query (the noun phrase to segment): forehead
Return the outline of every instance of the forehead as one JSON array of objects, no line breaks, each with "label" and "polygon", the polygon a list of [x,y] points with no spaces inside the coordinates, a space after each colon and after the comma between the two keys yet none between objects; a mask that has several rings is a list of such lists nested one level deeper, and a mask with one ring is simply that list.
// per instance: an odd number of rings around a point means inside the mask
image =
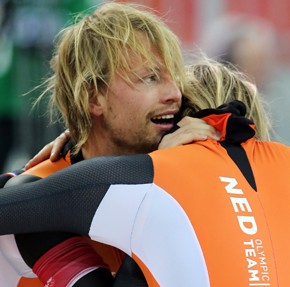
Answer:
[{"label": "forehead", "polygon": [[132,73],[137,72],[141,70],[148,70],[152,71],[156,70],[161,71],[165,71],[166,69],[164,61],[159,55],[159,54],[154,51],[154,49],[150,50],[147,50],[152,52],[152,55],[150,59],[146,59],[140,55],[136,55],[132,54],[131,58],[129,60],[130,69],[129,73]]},{"label": "forehead", "polygon": [[127,41],[116,51],[117,55],[113,57],[111,72],[109,78],[111,80],[118,74],[126,81],[132,84],[131,80],[131,76],[143,76],[139,74],[143,70],[151,71],[156,74],[164,73],[168,73],[172,79],[174,79],[182,89],[182,81],[179,79],[183,79],[183,72],[184,68],[182,59],[178,52],[179,50],[174,49],[174,44],[172,47],[167,42],[151,36],[145,32],[135,31],[133,37],[131,34]]},{"label": "forehead", "polygon": [[143,69],[153,70],[157,69],[159,70],[163,70],[165,69],[165,65],[163,57],[160,54],[156,45],[152,45],[154,44],[146,37],[146,35],[139,33],[138,37],[143,46],[142,51],[140,51],[136,49],[132,49],[129,47],[126,49],[127,61],[129,69],[130,70],[126,72],[133,73],[138,71],[142,68]]}]

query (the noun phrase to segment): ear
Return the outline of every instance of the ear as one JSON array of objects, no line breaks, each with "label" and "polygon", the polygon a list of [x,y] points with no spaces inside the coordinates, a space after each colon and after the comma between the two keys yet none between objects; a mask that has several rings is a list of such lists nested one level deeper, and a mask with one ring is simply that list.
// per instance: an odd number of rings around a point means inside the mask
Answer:
[{"label": "ear", "polygon": [[89,103],[89,111],[92,115],[99,116],[103,114],[103,112],[106,102],[105,97],[102,93],[98,92],[100,93],[91,93]]},{"label": "ear", "polygon": [[103,108],[101,104],[99,103],[97,98],[95,96],[94,98],[90,100],[89,105],[89,112],[93,115],[98,116],[102,115],[103,111]]}]

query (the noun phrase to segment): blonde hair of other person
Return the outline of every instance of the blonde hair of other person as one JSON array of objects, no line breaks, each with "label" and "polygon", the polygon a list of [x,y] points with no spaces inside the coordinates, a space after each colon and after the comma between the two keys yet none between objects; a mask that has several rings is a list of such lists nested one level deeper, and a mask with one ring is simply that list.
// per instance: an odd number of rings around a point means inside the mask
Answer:
[{"label": "blonde hair of other person", "polygon": [[188,115],[192,109],[197,111],[208,108],[215,108],[225,103],[235,100],[241,100],[246,106],[247,111],[246,116],[254,122],[256,126],[256,139],[261,140],[270,140],[269,132],[270,130],[270,122],[265,111],[263,103],[255,85],[250,82],[245,75],[237,70],[233,67],[229,67],[206,57],[202,57],[199,62],[192,65],[187,66],[187,71],[188,83],[185,89],[185,96],[183,116]]},{"label": "blonde hair of other person", "polygon": [[156,50],[159,57],[164,62],[165,68],[183,92],[184,72],[184,64],[178,38],[162,21],[150,11],[139,5],[111,3],[105,4],[90,15],[84,17],[73,25],[61,31],[51,63],[53,74],[45,83],[46,87],[44,91],[39,97],[37,103],[46,94],[50,95],[51,110],[60,112],[61,117],[66,127],[70,130],[72,142],[74,143],[77,153],[87,140],[91,130],[92,123],[89,108],[90,99],[97,93],[105,93],[110,84],[110,80],[118,73],[131,85],[129,74],[133,69],[128,60],[133,54],[143,60],[145,65],[158,76],[156,55],[146,49],[143,44],[145,36]]}]

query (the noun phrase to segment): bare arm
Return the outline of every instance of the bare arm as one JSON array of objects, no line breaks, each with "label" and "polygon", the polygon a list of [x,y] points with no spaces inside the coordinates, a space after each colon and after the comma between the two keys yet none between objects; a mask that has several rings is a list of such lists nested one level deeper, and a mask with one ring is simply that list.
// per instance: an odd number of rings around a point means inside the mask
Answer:
[{"label": "bare arm", "polygon": [[211,138],[216,140],[220,140],[220,133],[211,126],[207,124],[204,120],[190,117],[186,116],[177,124],[180,128],[174,132],[170,134],[165,135],[161,141],[159,145],[159,149],[173,147],[190,143],[196,141],[202,141],[208,139],[206,138]]}]

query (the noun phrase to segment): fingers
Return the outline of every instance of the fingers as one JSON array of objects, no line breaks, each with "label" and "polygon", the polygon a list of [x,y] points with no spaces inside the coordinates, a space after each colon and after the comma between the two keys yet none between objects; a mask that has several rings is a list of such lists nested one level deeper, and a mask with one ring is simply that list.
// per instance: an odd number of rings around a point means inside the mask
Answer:
[{"label": "fingers", "polygon": [[204,121],[200,119],[188,117],[185,117],[178,123],[179,129],[174,132],[163,137],[159,145],[159,149],[166,148],[187,144],[196,141],[202,141],[208,139],[206,138],[211,138],[216,140],[220,140],[220,133],[213,128],[213,127],[209,125]]},{"label": "fingers", "polygon": [[26,171],[27,170],[38,164],[42,162],[50,157],[50,155],[54,142],[50,142],[50,143],[44,146],[25,166]]},{"label": "fingers", "polygon": [[51,148],[50,156],[50,160],[52,161],[56,161],[59,157],[62,150],[62,149],[66,143],[69,139],[70,135],[68,130],[65,131],[53,141],[52,150]]},{"label": "fingers", "polygon": [[48,159],[52,161],[56,161],[59,157],[62,149],[68,140],[69,138],[69,131],[67,130],[64,132],[53,141],[44,146],[25,166],[26,171],[27,170],[40,163]]},{"label": "fingers", "polygon": [[196,141],[201,139],[211,138],[215,140],[220,140],[221,135],[219,131],[218,131],[212,126],[206,123],[204,120],[196,118],[188,117],[189,116],[182,118],[182,120],[178,122],[178,126],[182,127],[182,131],[183,133],[187,133],[193,137],[198,136],[192,140]]}]

